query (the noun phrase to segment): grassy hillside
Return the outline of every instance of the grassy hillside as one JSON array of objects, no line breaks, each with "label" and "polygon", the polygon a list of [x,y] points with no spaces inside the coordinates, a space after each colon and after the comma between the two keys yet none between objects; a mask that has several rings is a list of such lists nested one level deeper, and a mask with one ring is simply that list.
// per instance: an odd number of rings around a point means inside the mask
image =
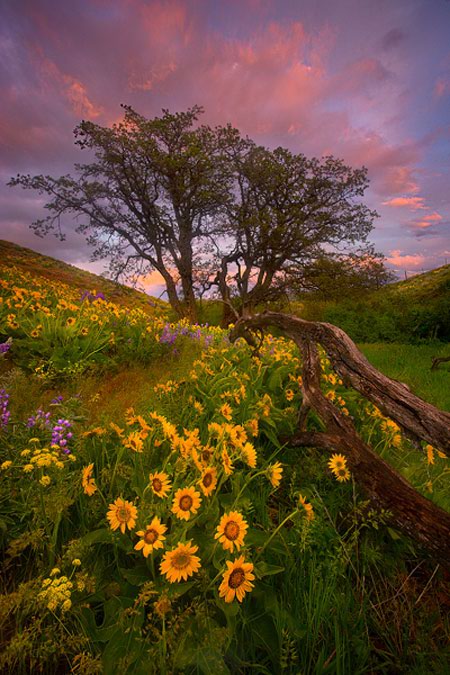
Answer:
[{"label": "grassy hillside", "polygon": [[416,302],[442,301],[450,292],[450,263],[438,268],[414,276],[408,279],[389,284],[373,293],[372,298],[375,299],[386,297],[393,301]]},{"label": "grassy hillside", "polygon": [[363,296],[344,298],[338,302],[315,301],[311,296],[303,298],[298,313],[305,318],[326,321],[338,325],[350,335],[356,342],[383,342],[416,343],[433,340],[444,342],[450,341],[450,264],[405,280],[387,285],[379,290]]},{"label": "grassy hillside", "polygon": [[86,291],[95,290],[104,294],[106,299],[125,307],[139,307],[152,313],[156,307],[167,310],[167,303],[139,291],[78,268],[62,261],[38,253],[32,250],[4,240],[0,240],[0,273],[15,267],[20,272],[45,280],[62,283],[79,290],[81,294]]}]

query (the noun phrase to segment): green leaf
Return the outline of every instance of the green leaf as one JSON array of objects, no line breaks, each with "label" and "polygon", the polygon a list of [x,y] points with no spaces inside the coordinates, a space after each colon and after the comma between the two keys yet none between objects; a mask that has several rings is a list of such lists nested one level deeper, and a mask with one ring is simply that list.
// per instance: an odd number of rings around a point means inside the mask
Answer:
[{"label": "green leaf", "polygon": [[174,597],[180,597],[190,590],[196,583],[194,580],[189,582],[179,583],[171,585],[167,590],[167,594],[169,598]]},{"label": "green leaf", "polygon": [[149,570],[146,565],[140,565],[130,569],[121,568],[120,571],[124,579],[134,586],[140,586],[147,581],[151,580],[151,574]]},{"label": "green leaf", "polygon": [[113,534],[109,529],[105,528],[101,528],[93,531],[85,535],[81,540],[84,545],[89,546],[96,544],[103,543],[114,543],[114,539]]},{"label": "green leaf", "polygon": [[389,534],[393,540],[397,540],[401,539],[401,535],[400,535],[393,529],[389,527],[387,527],[387,530]]},{"label": "green leaf", "polygon": [[256,565],[255,570],[255,574],[257,578],[261,579],[266,576],[275,575],[285,571],[285,568],[280,566],[274,565],[269,564],[263,561]]}]

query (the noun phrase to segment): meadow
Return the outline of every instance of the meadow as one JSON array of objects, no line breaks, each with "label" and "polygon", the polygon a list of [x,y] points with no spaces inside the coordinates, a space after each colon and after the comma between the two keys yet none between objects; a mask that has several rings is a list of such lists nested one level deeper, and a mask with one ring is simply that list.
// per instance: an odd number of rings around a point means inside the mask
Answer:
[{"label": "meadow", "polygon": [[[94,279],[59,273],[27,254],[26,265],[12,257],[2,266],[0,282],[0,532],[3,560],[0,601],[1,673],[147,674],[152,673],[446,673],[450,657],[449,574],[387,523],[387,514],[373,510],[357,486],[338,447],[331,457],[314,448],[292,449],[278,441],[294,431],[301,394],[302,363],[292,342],[267,334],[257,357],[243,341],[231,344],[226,330],[172,321],[165,304]],[[362,436],[420,492],[450,511],[449,460],[429,446],[414,448],[391,420],[353,391],[347,390],[322,354],[322,387],[328,398],[354,419]],[[448,411],[448,364],[430,373],[430,358],[446,351],[442,344],[390,345],[368,344],[361,347],[376,367],[408,384],[415,392]],[[311,416],[311,428],[320,428],[320,421]]]}]

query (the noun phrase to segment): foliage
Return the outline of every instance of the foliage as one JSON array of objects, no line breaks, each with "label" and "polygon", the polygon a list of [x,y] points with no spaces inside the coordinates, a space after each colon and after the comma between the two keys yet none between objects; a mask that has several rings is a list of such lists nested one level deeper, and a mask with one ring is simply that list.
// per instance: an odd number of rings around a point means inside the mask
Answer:
[{"label": "foliage", "polygon": [[249,144],[235,159],[237,182],[237,197],[227,208],[233,238],[228,255],[222,256],[218,276],[222,299],[226,302],[233,294],[238,297],[237,306],[244,315],[258,304],[279,298],[305,283],[312,266],[318,266],[322,260],[332,260],[343,249],[362,265],[368,258],[366,251],[350,253],[359,242],[365,242],[377,214],[359,201],[368,185],[367,170],[351,168],[332,156],[308,159],[303,154],[294,154],[282,147],[272,151]]},{"label": "foliage", "polygon": [[313,293],[315,299],[324,300],[339,300],[343,298],[353,298],[366,295],[368,291],[376,290],[395,279],[395,275],[384,267],[383,256],[371,250],[356,256],[352,255],[330,256],[319,258],[306,268],[300,281],[302,290],[307,290]]}]

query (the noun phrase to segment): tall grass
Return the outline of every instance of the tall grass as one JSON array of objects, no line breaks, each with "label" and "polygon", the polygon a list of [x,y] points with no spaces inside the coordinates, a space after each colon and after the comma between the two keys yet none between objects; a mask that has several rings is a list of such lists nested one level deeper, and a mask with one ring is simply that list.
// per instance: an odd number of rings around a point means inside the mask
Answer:
[{"label": "tall grass", "polygon": [[371,364],[388,376],[407,384],[415,394],[443,410],[450,411],[450,363],[442,363],[437,370],[431,371],[432,357],[450,356],[450,346],[442,343],[436,343],[419,345],[403,344],[378,344],[360,344],[360,348]]}]

